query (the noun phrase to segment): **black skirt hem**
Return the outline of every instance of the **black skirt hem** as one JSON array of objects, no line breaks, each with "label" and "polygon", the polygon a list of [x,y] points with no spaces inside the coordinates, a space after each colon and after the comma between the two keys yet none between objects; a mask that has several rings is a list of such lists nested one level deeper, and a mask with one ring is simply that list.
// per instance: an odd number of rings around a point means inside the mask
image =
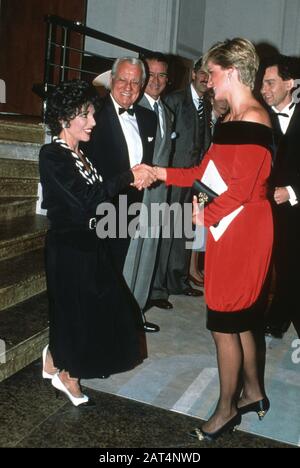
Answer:
[{"label": "black skirt hem", "polygon": [[256,329],[262,326],[263,319],[263,315],[260,302],[259,300],[252,305],[248,308],[231,312],[218,311],[211,309],[207,306],[207,329],[211,331],[219,332],[224,333],[240,333]]}]

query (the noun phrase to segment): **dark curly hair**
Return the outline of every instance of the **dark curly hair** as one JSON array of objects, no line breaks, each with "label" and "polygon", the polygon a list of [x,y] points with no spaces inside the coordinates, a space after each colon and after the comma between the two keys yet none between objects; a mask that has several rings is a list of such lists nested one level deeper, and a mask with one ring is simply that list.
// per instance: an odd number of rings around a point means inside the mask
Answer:
[{"label": "dark curly hair", "polygon": [[48,126],[52,135],[58,135],[62,130],[62,122],[69,126],[70,121],[74,119],[81,112],[83,107],[88,107],[91,103],[98,111],[100,103],[99,95],[93,86],[84,81],[78,80],[72,80],[63,82],[56,86],[47,98],[45,117],[45,122]]}]

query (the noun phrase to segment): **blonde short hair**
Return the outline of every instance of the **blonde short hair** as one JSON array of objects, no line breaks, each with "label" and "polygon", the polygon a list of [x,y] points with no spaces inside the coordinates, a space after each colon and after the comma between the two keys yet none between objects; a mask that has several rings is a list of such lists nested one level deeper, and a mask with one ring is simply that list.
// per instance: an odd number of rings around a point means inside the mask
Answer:
[{"label": "blonde short hair", "polygon": [[254,88],[255,80],[259,64],[259,59],[254,46],[249,40],[242,38],[234,38],[230,40],[228,39],[222,42],[219,42],[214,45],[207,51],[203,57],[203,64],[206,69],[209,61],[226,69],[233,66],[238,70],[240,79],[241,82],[252,89]]}]

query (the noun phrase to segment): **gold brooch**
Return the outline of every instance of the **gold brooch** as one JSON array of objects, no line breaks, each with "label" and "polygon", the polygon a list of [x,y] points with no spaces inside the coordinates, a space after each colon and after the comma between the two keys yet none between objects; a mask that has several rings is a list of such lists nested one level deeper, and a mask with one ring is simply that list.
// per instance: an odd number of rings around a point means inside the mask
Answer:
[{"label": "gold brooch", "polygon": [[207,203],[208,201],[208,197],[206,193],[202,192],[201,191],[198,195],[198,202],[201,203]]}]

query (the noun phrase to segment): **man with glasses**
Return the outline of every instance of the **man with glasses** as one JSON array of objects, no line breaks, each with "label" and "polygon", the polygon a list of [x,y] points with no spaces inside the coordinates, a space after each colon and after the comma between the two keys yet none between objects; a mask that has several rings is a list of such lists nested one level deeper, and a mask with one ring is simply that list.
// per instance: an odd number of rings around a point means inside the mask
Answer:
[{"label": "man with glasses", "polygon": [[[168,167],[170,163],[170,157],[172,146],[172,136],[174,116],[161,98],[161,96],[165,89],[168,81],[168,64],[167,57],[163,54],[159,52],[154,52],[144,57],[145,63],[148,70],[148,78],[144,93],[138,104],[156,113],[157,117],[157,130],[153,160],[153,164],[164,167]],[[124,270],[124,275],[140,306],[144,310],[153,305],[160,307],[161,303],[146,304],[150,291],[156,262],[164,261],[164,250],[160,252],[162,230],[162,224],[163,220],[160,220],[160,224],[154,225],[155,220],[151,218],[151,222],[146,223],[147,237],[132,240],[130,246],[126,260]],[[144,191],[143,203],[149,214],[153,203],[158,204],[167,202],[168,188],[163,183],[157,183]]]}]

